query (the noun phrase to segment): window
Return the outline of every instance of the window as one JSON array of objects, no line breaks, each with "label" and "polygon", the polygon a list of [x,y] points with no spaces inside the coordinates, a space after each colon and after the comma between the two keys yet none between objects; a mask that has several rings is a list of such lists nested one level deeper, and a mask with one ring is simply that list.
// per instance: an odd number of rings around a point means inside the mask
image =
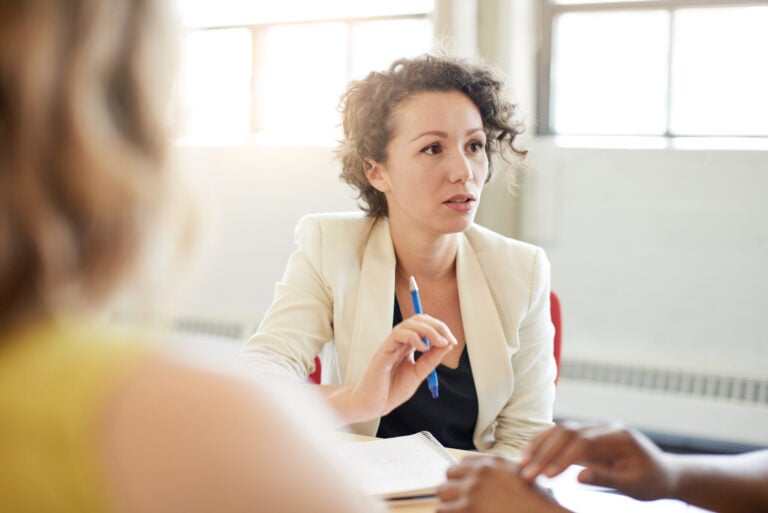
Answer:
[{"label": "window", "polygon": [[545,134],[585,135],[698,136],[768,136],[768,67],[764,64],[768,38],[768,7],[765,2],[749,1],[720,2],[689,0],[645,0],[584,3],[577,0],[548,1],[545,8],[546,46],[540,63],[541,95],[539,132]]},{"label": "window", "polygon": [[250,30],[241,28],[191,32],[186,38],[181,68],[182,72],[178,89],[177,124],[182,135],[202,134],[208,132],[215,133],[220,140],[235,139],[248,132],[250,127],[252,59],[251,55],[252,37]]},{"label": "window", "polygon": [[338,101],[349,80],[363,77],[370,71],[384,68],[397,58],[418,55],[431,50],[433,38],[432,12],[435,0],[365,1],[337,0],[333,1],[295,0],[270,3],[232,0],[215,2],[216,9],[207,2],[177,0],[186,29],[176,112],[177,133],[182,140],[205,144],[238,144],[255,140],[273,144],[329,144],[338,138]]}]

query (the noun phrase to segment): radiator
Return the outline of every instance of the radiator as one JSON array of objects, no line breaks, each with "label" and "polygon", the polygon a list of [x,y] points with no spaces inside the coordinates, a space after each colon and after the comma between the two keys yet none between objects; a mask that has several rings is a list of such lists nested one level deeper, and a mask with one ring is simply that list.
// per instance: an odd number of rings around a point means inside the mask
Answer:
[{"label": "radiator", "polygon": [[167,347],[177,356],[191,363],[215,370],[227,372],[231,371],[235,360],[244,342],[252,332],[250,327],[236,321],[190,318],[177,318],[173,323]]},{"label": "radiator", "polygon": [[211,319],[178,318],[173,324],[174,331],[178,333],[185,333],[203,336],[209,336],[236,339],[242,339],[251,333],[242,323],[237,322],[210,320]]},{"label": "radiator", "polygon": [[[619,420],[651,432],[754,446],[768,447],[768,379],[721,374],[703,373],[574,359],[563,359],[557,389],[555,416],[560,419],[599,420]],[[253,328],[242,323],[208,319],[186,318],[176,320],[174,326],[180,351],[198,361],[218,360],[225,364],[232,361]],[[190,338],[199,342],[190,343]]]},{"label": "radiator", "polygon": [[586,420],[620,420],[646,430],[662,433],[750,445],[768,446],[768,380],[754,377],[684,371],[591,361],[565,359],[562,363],[555,410],[556,417]]}]

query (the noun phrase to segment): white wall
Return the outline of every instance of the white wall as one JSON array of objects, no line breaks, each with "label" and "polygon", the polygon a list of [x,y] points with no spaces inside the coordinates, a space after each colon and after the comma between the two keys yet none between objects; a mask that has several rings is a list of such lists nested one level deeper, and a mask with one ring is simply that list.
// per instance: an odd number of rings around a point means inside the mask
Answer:
[{"label": "white wall", "polygon": [[[768,151],[560,148],[548,139],[534,142],[530,157],[534,169],[525,175],[518,199],[522,206],[519,222],[509,219],[510,205],[502,205],[503,216],[494,222],[521,227],[520,238],[544,246],[552,263],[553,286],[563,304],[564,362],[583,360],[767,379],[768,371],[768,300],[764,291],[768,279]],[[177,310],[180,318],[242,325],[245,335],[254,328],[268,306],[293,244],[293,228],[301,214],[357,208],[349,188],[338,180],[338,167],[329,148],[176,148],[177,163],[203,187],[214,222],[209,224],[208,248],[187,295]],[[666,405],[640,390],[620,391],[612,405],[605,387],[561,380],[556,411],[561,416],[619,418],[651,429],[768,445],[768,408],[750,405],[746,408],[678,397]],[[483,214],[486,219],[495,219],[488,203]],[[684,413],[679,404],[689,404],[693,409]],[[701,422],[711,412],[712,422]]]},{"label": "white wall", "polygon": [[538,141],[535,148],[536,174],[524,196],[522,237],[545,247],[553,265],[553,287],[562,298],[567,334],[566,355],[571,356],[726,372],[750,373],[757,377],[768,378],[768,298],[764,290],[768,282],[768,151],[688,150],[660,149],[655,150],[559,148],[551,141]]},{"label": "white wall", "polygon": [[[520,238],[544,246],[552,263],[553,287],[561,297],[566,335],[564,357],[600,359],[636,364],[670,365],[678,368],[768,376],[768,235],[768,151],[631,150],[558,148],[553,142],[539,140],[531,150],[532,172],[527,173],[519,198],[523,205]],[[208,235],[194,286],[180,308],[180,315],[255,325],[266,309],[293,245],[293,227],[303,213],[356,209],[351,190],[337,179],[338,167],[329,148],[176,148],[178,165],[195,177],[207,195]]]},{"label": "white wall", "polygon": [[356,209],[356,202],[350,188],[338,180],[339,168],[329,148],[311,147],[233,147],[201,148],[180,146],[175,148],[175,159],[182,172],[190,175],[203,196],[201,215],[206,220],[200,261],[191,276],[186,296],[176,310],[180,318],[242,325],[246,331],[254,328],[270,304],[275,283],[280,279],[288,257],[294,249],[293,229],[300,217],[308,213]]},{"label": "white wall", "polygon": [[748,398],[715,396],[719,391],[705,382],[692,394],[580,379],[561,379],[555,413],[561,417],[619,419],[654,431],[768,446],[768,297],[764,291],[768,282],[768,151],[568,148],[559,147],[551,140],[537,140],[531,153],[537,168],[528,174],[522,196],[521,237],[545,248],[552,264],[552,286],[561,299],[563,311],[563,366],[576,362],[595,362],[605,368],[625,367],[714,377],[729,387],[748,386]]}]

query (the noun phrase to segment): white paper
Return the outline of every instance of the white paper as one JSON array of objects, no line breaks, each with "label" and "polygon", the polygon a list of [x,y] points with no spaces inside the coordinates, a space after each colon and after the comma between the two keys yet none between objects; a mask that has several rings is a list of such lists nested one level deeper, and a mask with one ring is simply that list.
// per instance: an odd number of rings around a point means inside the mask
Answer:
[{"label": "white paper", "polygon": [[455,459],[436,441],[428,434],[417,433],[412,435],[368,441],[360,441],[348,442],[341,445],[340,452],[342,463],[350,469],[364,491],[374,496],[388,498],[416,496],[426,494],[433,494],[436,488],[445,482],[447,469],[456,463]]}]

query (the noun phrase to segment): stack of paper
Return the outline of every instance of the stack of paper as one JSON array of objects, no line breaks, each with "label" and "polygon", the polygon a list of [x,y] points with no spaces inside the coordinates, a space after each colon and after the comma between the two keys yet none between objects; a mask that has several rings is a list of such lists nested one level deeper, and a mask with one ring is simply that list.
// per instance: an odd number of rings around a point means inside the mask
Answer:
[{"label": "stack of paper", "polygon": [[428,432],[424,431],[412,435],[368,441],[347,442],[341,445],[341,457],[344,463],[358,480],[360,486],[368,493],[377,497],[388,499],[412,498],[435,494],[436,490],[446,479],[446,469],[457,463],[453,456]]}]

